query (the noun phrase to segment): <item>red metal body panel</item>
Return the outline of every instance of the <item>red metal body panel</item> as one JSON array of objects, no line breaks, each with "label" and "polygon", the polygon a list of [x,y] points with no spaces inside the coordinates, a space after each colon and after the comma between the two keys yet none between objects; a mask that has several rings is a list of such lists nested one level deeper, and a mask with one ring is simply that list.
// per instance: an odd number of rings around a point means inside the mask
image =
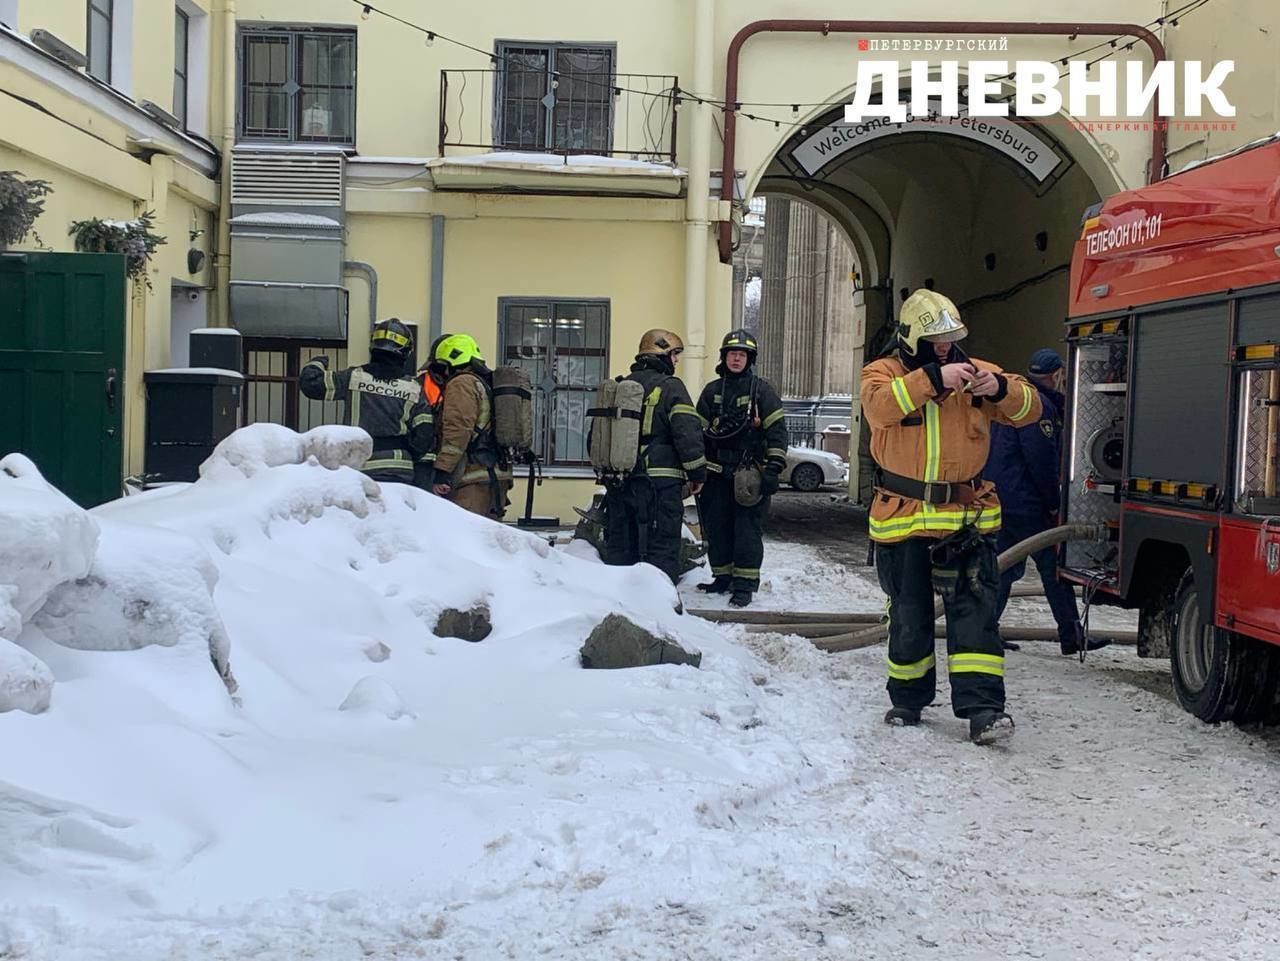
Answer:
[{"label": "red metal body panel", "polygon": [[1220,552],[1218,558],[1218,595],[1216,601],[1216,619],[1218,626],[1280,645],[1280,524],[1274,521],[1263,524],[1244,520],[1224,519],[1220,529]]},{"label": "red metal body panel", "polygon": [[1075,318],[1203,294],[1219,292],[1280,281],[1280,163],[1280,139],[1172,176],[1165,180],[1108,197],[1097,216],[1087,221],[1072,254],[1068,316]]}]

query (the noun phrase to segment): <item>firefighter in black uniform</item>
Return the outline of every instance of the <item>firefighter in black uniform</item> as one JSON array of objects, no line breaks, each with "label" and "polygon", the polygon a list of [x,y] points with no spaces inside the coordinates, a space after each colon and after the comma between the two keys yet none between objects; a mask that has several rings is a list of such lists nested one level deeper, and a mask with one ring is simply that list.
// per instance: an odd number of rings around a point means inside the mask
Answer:
[{"label": "firefighter in black uniform", "polygon": [[[707,593],[731,593],[730,605],[746,607],[758,588],[763,554],[763,527],[770,496],[777,491],[786,460],[787,434],[781,400],[772,386],[756,374],[757,340],[746,330],[733,330],[723,339],[716,371],[721,377],[705,385],[696,408],[705,430],[708,478],[699,502],[714,580],[697,586]],[[755,498],[758,476],[758,500],[746,505],[738,500],[740,492],[748,503]],[[736,480],[736,471],[759,472]]]},{"label": "firefighter in black uniform", "polygon": [[377,323],[370,340],[370,363],[336,372],[328,371],[329,358],[318,355],[299,371],[299,388],[305,396],[315,400],[346,401],[346,424],[364,429],[373,439],[373,453],[361,470],[376,482],[412,483],[428,492],[431,488],[435,447],[433,415],[419,384],[408,371],[413,342],[410,330],[396,318]]},{"label": "firefighter in black uniform", "polygon": [[606,488],[604,562],[609,565],[626,565],[646,561],[663,570],[675,584],[681,575],[679,567],[683,522],[683,486],[687,479],[694,496],[701,490],[707,472],[701,425],[684,383],[675,376],[675,367],[684,343],[675,333],[656,328],[645,333],[627,379],[641,383],[645,393],[637,465],[623,483]]}]

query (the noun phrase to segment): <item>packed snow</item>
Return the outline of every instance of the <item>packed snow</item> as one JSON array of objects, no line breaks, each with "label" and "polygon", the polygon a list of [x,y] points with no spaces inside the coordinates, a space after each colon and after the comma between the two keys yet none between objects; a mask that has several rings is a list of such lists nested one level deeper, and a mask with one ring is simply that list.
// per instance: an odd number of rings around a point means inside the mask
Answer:
[{"label": "packed snow", "polygon": [[[46,697],[0,714],[0,957],[9,961],[141,961],[177,959],[519,958],[1118,959],[1271,959],[1280,945],[1273,909],[1279,847],[1269,811],[1277,744],[1257,734],[1200,725],[1169,700],[1167,668],[1112,647],[1079,662],[1040,644],[1009,656],[1009,691],[1019,733],[1007,748],[977,749],[942,705],[916,730],[884,727],[883,647],[829,657],[801,639],[715,626],[676,610],[694,605],[697,570],[677,590],[653,567],[606,568],[581,544],[555,549],[543,538],[478,518],[409,487],[375,484],[356,471],[367,437],[336,427],[301,435],[260,424],[225,441],[195,483],[142,492],[84,513],[47,485],[25,458],[0,460],[0,524],[0,597],[4,597],[0,680],[44,672]],[[874,611],[883,605],[871,572],[835,565],[803,546],[768,543],[760,605]],[[611,611],[703,651],[702,665],[587,672],[577,662],[583,638]],[[431,633],[441,610],[487,604],[494,631],[478,644]]]}]

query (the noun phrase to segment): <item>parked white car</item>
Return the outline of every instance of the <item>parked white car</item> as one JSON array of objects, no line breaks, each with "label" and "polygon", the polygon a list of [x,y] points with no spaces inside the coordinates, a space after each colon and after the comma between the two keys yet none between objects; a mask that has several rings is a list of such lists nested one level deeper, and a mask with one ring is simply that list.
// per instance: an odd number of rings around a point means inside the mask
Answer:
[{"label": "parked white car", "polygon": [[787,449],[787,464],[780,477],[781,482],[788,484],[797,491],[812,492],[827,484],[848,484],[849,465],[836,454],[813,448],[792,446]]}]

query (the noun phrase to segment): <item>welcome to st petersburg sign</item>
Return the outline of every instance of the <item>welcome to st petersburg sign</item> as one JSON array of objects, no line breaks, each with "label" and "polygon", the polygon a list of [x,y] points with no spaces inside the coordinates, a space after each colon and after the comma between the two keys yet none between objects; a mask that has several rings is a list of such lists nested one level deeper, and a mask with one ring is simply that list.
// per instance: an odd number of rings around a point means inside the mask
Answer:
[{"label": "welcome to st petersburg sign", "polygon": [[872,117],[858,123],[839,122],[817,129],[798,142],[790,152],[791,161],[810,177],[847,153],[884,138],[907,133],[924,133],[954,136],[987,146],[1007,156],[1038,183],[1043,183],[1067,162],[1055,150],[1052,144],[1037,133],[1035,127],[999,117],[972,117],[962,108],[955,117],[943,115],[941,101],[930,99],[928,114],[923,116],[909,115],[903,123],[886,117]]}]

